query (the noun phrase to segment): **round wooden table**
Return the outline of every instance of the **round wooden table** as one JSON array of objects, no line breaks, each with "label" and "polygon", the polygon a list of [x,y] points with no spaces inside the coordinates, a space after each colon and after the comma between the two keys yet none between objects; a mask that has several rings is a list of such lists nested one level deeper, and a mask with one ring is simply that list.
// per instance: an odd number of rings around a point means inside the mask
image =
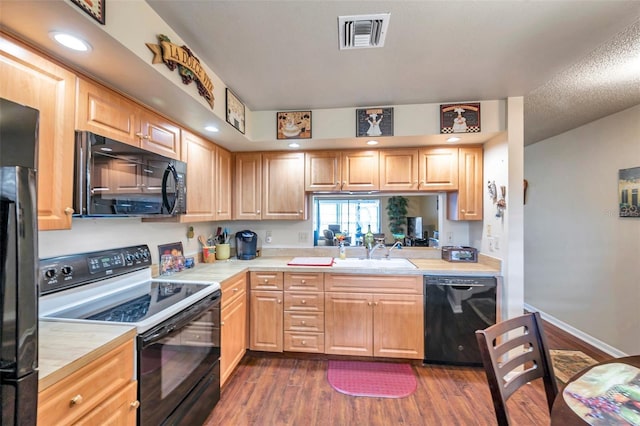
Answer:
[{"label": "round wooden table", "polygon": [[[558,394],[554,402],[551,414],[551,426],[564,426],[579,425],[583,426],[587,423],[576,413],[568,406],[563,396],[564,387]],[[615,363],[621,363],[630,365],[635,367],[640,368],[640,354],[628,357],[616,358],[601,362],[583,370],[568,380],[567,386],[585,374],[593,368],[600,365]]]}]

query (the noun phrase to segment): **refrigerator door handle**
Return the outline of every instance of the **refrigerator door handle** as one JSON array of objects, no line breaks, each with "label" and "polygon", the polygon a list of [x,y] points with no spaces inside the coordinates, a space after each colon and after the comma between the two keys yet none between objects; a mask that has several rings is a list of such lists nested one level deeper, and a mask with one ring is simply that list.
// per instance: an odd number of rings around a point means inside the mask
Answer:
[{"label": "refrigerator door handle", "polygon": [[15,262],[15,256],[10,255],[12,252],[11,247],[15,247],[15,235],[11,230],[16,229],[15,210],[15,203],[4,198],[4,195],[0,201],[0,220],[2,228],[0,246],[0,260],[2,267],[2,274],[0,277],[0,372],[16,377],[17,370],[15,355],[15,351],[11,350],[14,346],[10,341],[14,341],[15,337],[10,330],[16,327],[11,325],[9,319],[15,316],[15,306],[16,288],[10,283],[14,283],[16,279]]}]

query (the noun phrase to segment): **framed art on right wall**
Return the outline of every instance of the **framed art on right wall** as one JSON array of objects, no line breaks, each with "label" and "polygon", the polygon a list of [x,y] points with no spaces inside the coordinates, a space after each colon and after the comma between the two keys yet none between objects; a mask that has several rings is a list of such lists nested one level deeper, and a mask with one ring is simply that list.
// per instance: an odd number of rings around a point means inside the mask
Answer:
[{"label": "framed art on right wall", "polygon": [[640,201],[639,197],[640,187],[640,167],[633,167],[635,168],[620,169],[618,173],[619,178],[618,183],[619,213],[619,217],[640,217]]}]

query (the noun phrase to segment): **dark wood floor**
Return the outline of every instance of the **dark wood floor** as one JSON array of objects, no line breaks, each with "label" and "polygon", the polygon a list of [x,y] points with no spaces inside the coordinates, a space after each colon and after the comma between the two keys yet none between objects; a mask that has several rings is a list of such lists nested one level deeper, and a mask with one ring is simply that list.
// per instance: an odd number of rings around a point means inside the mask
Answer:
[{"label": "dark wood floor", "polygon": [[[495,425],[495,416],[483,368],[424,365],[419,361],[411,362],[418,379],[418,389],[411,396],[399,399],[354,397],[336,392],[326,380],[327,356],[306,356],[260,353],[248,353],[222,391],[221,399],[204,425],[271,425],[360,425]],[[539,380],[518,391],[508,402],[512,423],[519,425],[548,425],[549,421],[543,389]],[[544,323],[550,349],[580,350],[597,360],[609,360],[610,356],[582,342],[552,325]]]}]

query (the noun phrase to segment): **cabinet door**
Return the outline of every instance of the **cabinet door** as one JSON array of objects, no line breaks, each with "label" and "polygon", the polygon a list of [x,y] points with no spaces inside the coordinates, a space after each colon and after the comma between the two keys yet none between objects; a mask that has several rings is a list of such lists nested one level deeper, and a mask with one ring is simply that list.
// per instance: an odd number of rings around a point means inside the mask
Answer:
[{"label": "cabinet door", "polygon": [[283,352],[283,291],[260,291],[252,290],[250,301],[250,349],[253,350],[273,352]]},{"label": "cabinet door", "polygon": [[341,186],[341,156],[339,151],[331,151],[329,152],[309,152],[305,153],[305,191],[339,191]]},{"label": "cabinet door", "polygon": [[304,177],[304,153],[263,153],[263,173],[262,220],[306,220],[306,208],[303,175]]},{"label": "cabinet door", "polygon": [[199,137],[188,132],[184,131],[182,145],[182,160],[188,163],[186,184],[187,188],[187,216],[180,220],[192,222],[214,220],[214,200],[213,193],[214,189],[215,145]]},{"label": "cabinet door", "polygon": [[482,220],[483,216],[483,151],[482,147],[459,148],[459,188],[457,194],[449,194],[448,220]]},{"label": "cabinet door", "polygon": [[215,187],[214,197],[215,201],[215,220],[231,220],[232,216],[232,154],[226,150],[218,147],[216,148]]},{"label": "cabinet door", "polygon": [[247,312],[246,293],[244,293],[238,297],[221,311],[221,356],[220,360],[221,380],[221,386],[225,383],[246,352],[246,325]]},{"label": "cabinet door", "polygon": [[74,130],[72,117],[74,113],[75,97],[75,75],[63,68],[58,66],[9,38],[0,35],[0,97],[34,108],[39,110],[38,159],[38,224],[40,230],[71,229],[73,174]]},{"label": "cabinet door", "polygon": [[341,188],[343,191],[354,190],[379,190],[379,158],[378,151],[360,151],[344,152],[342,155],[342,184]]},{"label": "cabinet door", "polygon": [[262,198],[262,158],[261,154],[253,153],[248,154],[240,153],[236,154],[235,163],[234,202],[233,219],[240,220],[260,220],[262,216],[261,214]]},{"label": "cabinet door", "polygon": [[370,294],[358,293],[330,293],[325,293],[325,353],[330,354],[354,355],[373,356],[372,307],[372,298]]},{"label": "cabinet door", "polygon": [[425,148],[419,150],[420,165],[419,166],[419,190],[446,191],[453,191],[458,189],[458,147],[442,147],[440,148]]},{"label": "cabinet door", "polygon": [[74,426],[112,425],[131,426],[135,426],[137,418],[137,408],[139,405],[137,398],[137,381],[132,381],[121,391],[111,397],[88,414],[80,419]]},{"label": "cabinet door", "polygon": [[171,158],[181,160],[181,129],[177,125],[161,116],[139,108],[139,131],[137,135],[140,139],[140,146],[144,149]]},{"label": "cabinet door", "polygon": [[76,129],[90,131],[103,136],[136,146],[140,146],[140,141],[136,115],[138,108],[133,102],[113,91],[97,84],[91,83],[82,79],[78,79],[78,94],[76,112]]},{"label": "cabinet door", "polygon": [[373,338],[374,356],[396,358],[423,359],[424,352],[423,315],[423,296],[414,295],[373,294],[373,301],[374,309],[373,326],[374,334]]},{"label": "cabinet door", "polygon": [[418,164],[418,149],[398,149],[396,150],[381,150],[379,153],[380,157],[379,160],[380,190],[397,191],[413,191],[418,189]]}]

